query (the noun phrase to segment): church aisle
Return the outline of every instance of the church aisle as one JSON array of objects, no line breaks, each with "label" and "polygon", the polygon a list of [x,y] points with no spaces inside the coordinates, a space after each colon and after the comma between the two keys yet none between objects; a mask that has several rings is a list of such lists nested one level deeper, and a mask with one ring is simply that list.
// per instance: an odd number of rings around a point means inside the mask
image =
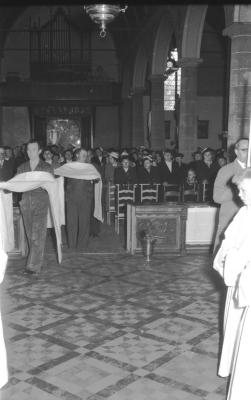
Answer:
[{"label": "church aisle", "polygon": [[142,255],[121,254],[65,254],[62,265],[55,264],[55,254],[46,253],[46,265],[40,277],[28,277],[22,274],[24,260],[10,260],[4,282],[1,289],[1,305],[10,376],[9,382],[0,392],[0,400],[133,400],[225,400],[226,380],[216,376],[219,342],[219,307],[223,290],[217,276],[211,269],[211,260],[205,255],[174,256],[170,257],[155,255],[147,268]]}]

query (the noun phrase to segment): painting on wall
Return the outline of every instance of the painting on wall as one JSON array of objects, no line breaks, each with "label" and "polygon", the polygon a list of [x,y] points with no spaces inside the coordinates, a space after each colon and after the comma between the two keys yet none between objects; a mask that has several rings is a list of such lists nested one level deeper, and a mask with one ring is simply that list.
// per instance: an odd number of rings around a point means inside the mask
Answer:
[{"label": "painting on wall", "polygon": [[71,147],[71,146],[75,147],[79,147],[81,144],[81,134],[80,121],[73,119],[49,119],[47,122],[47,145],[56,145],[65,149]]},{"label": "painting on wall", "polygon": [[207,120],[198,120],[197,123],[197,138],[200,139],[208,139],[209,125],[209,121]]}]

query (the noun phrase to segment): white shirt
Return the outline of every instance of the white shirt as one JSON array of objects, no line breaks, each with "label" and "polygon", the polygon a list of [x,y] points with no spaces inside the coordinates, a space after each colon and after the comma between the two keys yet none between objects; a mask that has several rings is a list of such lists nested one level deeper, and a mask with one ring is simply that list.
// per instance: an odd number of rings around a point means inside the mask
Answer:
[{"label": "white shirt", "polygon": [[246,167],[246,164],[237,159],[238,162],[242,168],[243,169],[247,168]]},{"label": "white shirt", "polygon": [[165,161],[166,164],[170,171],[171,173],[172,171],[172,161]]}]

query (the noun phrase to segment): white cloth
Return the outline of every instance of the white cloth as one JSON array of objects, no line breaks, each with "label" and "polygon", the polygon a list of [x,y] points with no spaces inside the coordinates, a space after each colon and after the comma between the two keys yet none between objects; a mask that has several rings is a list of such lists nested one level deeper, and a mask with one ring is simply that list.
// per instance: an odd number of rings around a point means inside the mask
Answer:
[{"label": "white cloth", "polygon": [[249,400],[251,395],[250,372],[249,365],[250,367],[251,341],[251,313],[250,306],[246,306],[243,310],[240,321],[239,326],[235,347],[231,372],[231,376],[228,391],[227,400]]},{"label": "white cloth", "polygon": [[19,192],[23,192],[30,191],[36,189],[40,187],[44,189],[48,192],[50,203],[50,207],[52,214],[53,222],[56,235],[58,259],[59,263],[62,261],[61,240],[61,230],[59,218],[59,213],[58,208],[59,206],[57,186],[56,180],[50,173],[41,171],[30,171],[32,172],[27,172],[16,175],[15,177],[6,182],[0,182],[0,189],[6,189],[10,191]]},{"label": "white cloth", "polygon": [[103,222],[102,207],[101,201],[102,191],[102,182],[100,173],[97,170],[92,164],[86,163],[74,162],[70,162],[54,170],[55,175],[63,176],[69,178],[87,180],[98,180],[94,187],[94,203],[95,201],[94,210],[94,217],[102,222]]},{"label": "white cloth", "polygon": [[[0,388],[4,386],[8,381],[8,376],[7,361],[5,344],[3,334],[3,330],[1,316],[1,303],[0,306]],[[7,263],[7,255],[5,251],[4,250],[4,242],[1,233],[1,229],[0,231],[0,284],[3,280]],[[2,218],[2,214],[0,214],[0,225],[1,227],[3,222]]]},{"label": "white cloth", "polygon": [[4,193],[4,192],[0,190],[0,215],[1,225],[0,229],[1,231],[1,235],[3,239],[3,248],[5,252],[9,252],[14,249],[14,234],[13,211],[13,202],[12,193]]},{"label": "white cloth", "polygon": [[[63,225],[65,225],[65,204],[64,185],[64,178],[62,177],[58,177],[56,180],[56,184],[57,188],[56,189],[58,197],[58,206],[56,209],[58,213],[58,218],[60,226]],[[54,226],[52,214],[51,210],[50,208],[48,213],[47,220],[47,228],[51,228]]]},{"label": "white cloth", "polygon": [[[223,278],[225,283],[228,288],[224,314],[224,337],[218,373],[221,376],[225,377],[230,374],[234,366],[234,360],[237,356],[238,350],[237,342],[242,341],[240,331],[244,313],[246,312],[245,307],[251,304],[251,296],[250,292],[251,284],[251,272],[250,268],[251,264],[251,211],[249,207],[243,206],[239,211],[225,232],[225,237],[219,250],[216,255],[213,267]],[[249,333],[251,338],[251,331]]]}]

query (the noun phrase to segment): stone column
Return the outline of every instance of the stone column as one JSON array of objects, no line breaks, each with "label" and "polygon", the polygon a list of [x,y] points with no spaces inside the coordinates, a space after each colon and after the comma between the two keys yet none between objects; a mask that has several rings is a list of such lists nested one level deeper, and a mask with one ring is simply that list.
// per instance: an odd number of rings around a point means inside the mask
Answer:
[{"label": "stone column", "polygon": [[191,160],[192,154],[197,148],[197,68],[202,60],[195,58],[184,58],[179,60],[179,64],[182,69],[181,72],[181,89],[179,111],[178,120],[179,118],[179,130],[178,135],[179,147],[179,151],[184,154],[184,161],[187,162]]},{"label": "stone column", "polygon": [[139,88],[139,87],[133,89],[132,102],[132,143],[133,147],[141,145],[144,145],[144,126],[143,105],[143,100],[144,88]]},{"label": "stone column", "polygon": [[251,23],[234,22],[233,24],[228,27],[223,31],[223,35],[231,37],[231,50],[230,73],[229,96],[229,106],[228,129],[228,147],[241,137],[248,137],[250,128],[251,108]]},{"label": "stone column", "polygon": [[120,116],[121,118],[121,123],[120,128],[121,126],[119,145],[121,148],[126,147],[131,147],[132,145],[132,99],[130,98],[123,98],[120,106],[121,108]]},{"label": "stone column", "polygon": [[151,97],[150,101],[151,105],[151,148],[160,150],[164,148],[165,143],[164,122],[165,118],[164,109],[164,75],[153,75],[150,77],[151,83]]}]

